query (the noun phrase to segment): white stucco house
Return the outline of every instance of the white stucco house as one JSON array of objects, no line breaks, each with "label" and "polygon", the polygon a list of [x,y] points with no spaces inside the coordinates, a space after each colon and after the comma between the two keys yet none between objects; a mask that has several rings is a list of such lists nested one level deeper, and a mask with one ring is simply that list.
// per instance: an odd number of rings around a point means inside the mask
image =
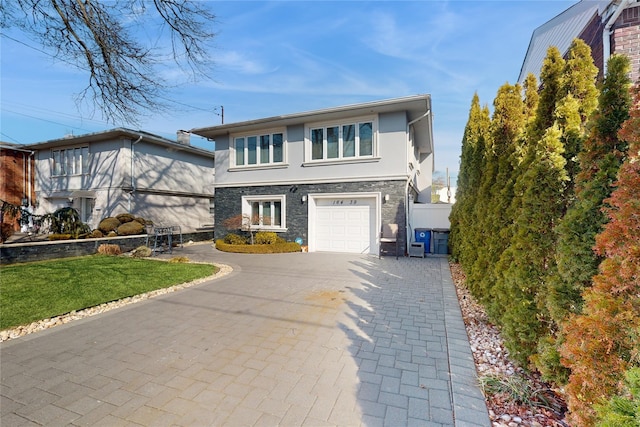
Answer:
[{"label": "white stucco house", "polygon": [[378,253],[380,231],[383,224],[399,224],[401,249],[405,246],[411,231],[408,226],[409,204],[416,201],[429,202],[431,197],[431,183],[433,168],[433,141],[431,99],[429,94],[412,96],[338,107],[194,129],[189,132],[215,141],[215,165],[216,169],[215,238],[221,238],[232,231],[223,225],[225,219],[242,214],[251,219],[255,228],[274,231],[288,240],[300,238],[310,251]]},{"label": "white stucco house", "polygon": [[178,142],[145,132],[123,128],[118,128],[106,131],[62,138],[25,146],[34,152],[36,173],[35,182],[35,198],[36,214],[50,213],[61,207],[74,207],[80,214],[83,221],[95,229],[101,219],[123,213],[131,213],[164,225],[179,225],[183,232],[189,232],[213,223],[212,208],[214,193],[214,152],[189,145],[188,133],[179,133]]}]

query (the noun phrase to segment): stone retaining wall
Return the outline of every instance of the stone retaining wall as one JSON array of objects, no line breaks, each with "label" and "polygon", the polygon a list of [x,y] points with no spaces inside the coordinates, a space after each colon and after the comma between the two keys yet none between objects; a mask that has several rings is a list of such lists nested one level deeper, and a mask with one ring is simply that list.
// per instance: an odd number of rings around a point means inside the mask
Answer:
[{"label": "stone retaining wall", "polygon": [[[124,253],[147,243],[147,235],[134,236],[74,240],[3,244],[0,245],[0,264],[4,265],[21,262],[28,262],[62,258],[88,255],[97,253],[98,247],[103,244],[118,244]],[[183,242],[194,241],[205,241],[213,239],[213,231],[199,231],[191,233],[183,233]],[[149,244],[153,246],[153,236],[149,236]],[[179,250],[174,252],[179,256]],[[176,236],[173,241],[176,242]]]}]

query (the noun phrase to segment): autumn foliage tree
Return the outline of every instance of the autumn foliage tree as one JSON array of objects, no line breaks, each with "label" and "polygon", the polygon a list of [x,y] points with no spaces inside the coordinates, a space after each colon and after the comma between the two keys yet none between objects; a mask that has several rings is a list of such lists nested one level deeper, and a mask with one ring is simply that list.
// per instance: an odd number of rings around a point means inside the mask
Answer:
[{"label": "autumn foliage tree", "polygon": [[566,341],[561,350],[564,364],[572,370],[567,387],[568,405],[571,412],[570,419],[576,425],[594,425],[596,421],[595,405],[606,403],[612,395],[619,393],[624,373],[634,366],[640,366],[640,92],[639,85],[636,89],[634,107],[630,117],[619,132],[619,138],[629,144],[628,156],[619,171],[615,190],[606,202],[608,206],[605,210],[609,219],[603,232],[596,237],[596,252],[605,259],[600,265],[599,274],[594,277],[593,286],[583,292],[584,304],[583,313],[571,316],[565,326]]},{"label": "autumn foliage tree", "polygon": [[[544,378],[567,388],[572,425],[589,426],[598,422],[595,408],[608,402],[621,402],[628,398],[610,399],[622,391],[622,379],[640,365],[640,94],[637,89],[634,105],[629,97],[628,60],[616,55],[609,60],[607,75],[599,90],[596,85],[596,71],[588,45],[577,39],[572,44],[565,59],[556,48],[549,48],[540,75],[540,92],[537,96],[535,79],[526,79],[523,99],[516,86],[502,85],[494,102],[494,112],[481,144],[469,145],[469,138],[463,141],[460,187],[452,217],[453,251],[467,275],[467,283],[474,296],[484,304],[491,319],[499,325],[510,355],[523,367],[538,370]],[[471,108],[477,113],[481,112],[476,95]]]}]

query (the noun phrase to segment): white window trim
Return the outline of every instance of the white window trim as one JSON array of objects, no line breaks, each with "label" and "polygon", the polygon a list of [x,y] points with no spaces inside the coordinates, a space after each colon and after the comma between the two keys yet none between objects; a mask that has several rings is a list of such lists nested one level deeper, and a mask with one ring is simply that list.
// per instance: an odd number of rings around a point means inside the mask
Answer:
[{"label": "white window trim", "polygon": [[[51,177],[67,177],[88,175],[89,171],[91,156],[88,145],[79,145],[75,146],[56,148],[52,148],[50,155],[50,167]],[[57,152],[62,152],[75,151],[76,149],[80,149],[80,163],[82,170],[80,173],[69,173],[67,169],[69,165],[67,161],[68,158],[65,154],[65,173],[60,174],[56,173],[56,163],[54,153]],[[87,159],[83,159],[82,150],[86,148]],[[74,154],[73,160],[73,164],[76,164]]]},{"label": "white window trim", "polygon": [[286,195],[282,194],[277,195],[252,195],[242,196],[242,214],[244,219],[245,215],[251,218],[252,210],[251,202],[279,201],[281,204],[281,222],[280,226],[268,225],[259,225],[251,226],[252,230],[283,232],[287,232],[286,223]]},{"label": "white window trim", "polygon": [[[257,132],[230,134],[229,146],[230,156],[229,170],[232,171],[244,169],[263,169],[284,167],[288,166],[287,157],[287,138],[286,129],[280,128],[268,129]],[[273,134],[282,134],[283,138],[282,144],[282,162],[273,162]],[[269,147],[269,163],[260,163],[261,148],[260,147],[260,137],[266,135],[270,135]],[[256,164],[248,164],[248,138],[256,136]],[[244,138],[244,158],[245,164],[241,165],[236,164],[236,138]]]},{"label": "white window trim", "polygon": [[[315,164],[331,165],[329,164],[356,163],[362,161],[376,161],[380,159],[378,152],[378,122],[377,117],[367,116],[358,117],[340,120],[312,123],[305,125],[305,149],[303,166],[311,166]],[[359,132],[358,125],[367,122],[372,122],[372,154],[364,156],[356,155],[352,157],[342,157],[343,153],[343,147],[342,134],[344,125],[355,124],[357,132]],[[320,128],[324,129],[323,134],[323,157],[327,155],[327,150],[326,129],[332,127],[338,127],[340,136],[339,141],[338,154],[338,158],[334,158],[312,159],[312,153],[311,130]],[[356,138],[355,143],[357,155],[359,150],[359,138]]]}]

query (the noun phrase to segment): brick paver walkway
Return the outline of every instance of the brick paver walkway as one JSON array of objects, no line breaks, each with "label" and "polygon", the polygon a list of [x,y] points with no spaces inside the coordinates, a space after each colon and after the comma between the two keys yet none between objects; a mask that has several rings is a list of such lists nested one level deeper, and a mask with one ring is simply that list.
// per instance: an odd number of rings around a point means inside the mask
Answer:
[{"label": "brick paver walkway", "polygon": [[181,291],[0,344],[1,426],[50,425],[302,426],[359,425],[490,426],[486,406],[477,385],[475,369],[446,258],[384,258],[331,254],[234,255],[217,252],[209,245],[195,245],[176,250],[173,254],[232,265],[232,274]]}]

